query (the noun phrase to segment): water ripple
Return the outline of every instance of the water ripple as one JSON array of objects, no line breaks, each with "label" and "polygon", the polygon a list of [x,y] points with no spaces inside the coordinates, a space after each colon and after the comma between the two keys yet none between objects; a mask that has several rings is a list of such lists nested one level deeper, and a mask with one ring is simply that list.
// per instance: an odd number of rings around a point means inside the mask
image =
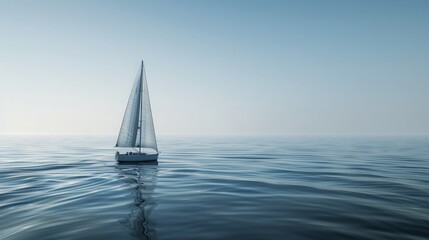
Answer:
[{"label": "water ripple", "polygon": [[115,141],[114,136],[98,137],[44,137],[2,136],[0,142],[0,239],[362,239],[426,239],[429,235],[429,177],[429,139],[424,137],[381,138],[341,137],[160,137],[159,144],[163,150],[158,164],[130,165],[117,165],[113,158],[115,150],[109,147]]}]

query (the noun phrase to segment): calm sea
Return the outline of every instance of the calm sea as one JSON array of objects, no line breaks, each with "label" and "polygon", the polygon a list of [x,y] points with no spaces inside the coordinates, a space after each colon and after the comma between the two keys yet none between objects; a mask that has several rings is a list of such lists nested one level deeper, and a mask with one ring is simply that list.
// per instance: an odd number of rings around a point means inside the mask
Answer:
[{"label": "calm sea", "polygon": [[159,137],[158,142],[162,152],[157,165],[118,165],[114,159],[115,136],[95,137],[35,137],[1,136],[0,141],[0,239],[190,239],[424,239],[429,239],[429,137],[177,137]]}]

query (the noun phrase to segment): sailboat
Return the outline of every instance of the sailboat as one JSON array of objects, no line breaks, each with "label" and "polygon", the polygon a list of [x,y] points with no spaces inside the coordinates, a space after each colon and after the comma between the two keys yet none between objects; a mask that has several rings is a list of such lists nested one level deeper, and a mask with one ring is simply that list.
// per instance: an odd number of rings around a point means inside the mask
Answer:
[{"label": "sailboat", "polygon": [[116,147],[132,148],[131,152],[122,153],[116,152],[115,159],[119,162],[137,162],[156,161],[158,158],[158,150],[151,108],[150,103],[145,70],[143,61],[142,61],[132,88],[124,115],[117,141],[115,148]]}]

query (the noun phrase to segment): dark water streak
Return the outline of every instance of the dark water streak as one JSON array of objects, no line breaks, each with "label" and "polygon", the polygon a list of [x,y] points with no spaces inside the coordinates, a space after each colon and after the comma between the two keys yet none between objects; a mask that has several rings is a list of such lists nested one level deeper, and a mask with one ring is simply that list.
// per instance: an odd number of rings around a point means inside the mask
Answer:
[{"label": "dark water streak", "polygon": [[22,137],[1,136],[0,141],[0,239],[429,239],[429,138],[425,137],[203,137],[161,137],[159,141],[162,152],[159,163],[154,165],[119,165],[114,162],[112,145],[114,137]]}]

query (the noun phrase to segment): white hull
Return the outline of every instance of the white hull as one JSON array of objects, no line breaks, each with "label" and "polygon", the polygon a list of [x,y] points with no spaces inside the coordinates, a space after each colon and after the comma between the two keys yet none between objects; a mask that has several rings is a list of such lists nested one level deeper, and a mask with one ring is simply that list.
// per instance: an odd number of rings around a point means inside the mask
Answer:
[{"label": "white hull", "polygon": [[115,156],[115,159],[119,162],[141,162],[156,161],[158,158],[158,153],[154,154],[142,153],[134,153],[131,155],[117,153]]}]

